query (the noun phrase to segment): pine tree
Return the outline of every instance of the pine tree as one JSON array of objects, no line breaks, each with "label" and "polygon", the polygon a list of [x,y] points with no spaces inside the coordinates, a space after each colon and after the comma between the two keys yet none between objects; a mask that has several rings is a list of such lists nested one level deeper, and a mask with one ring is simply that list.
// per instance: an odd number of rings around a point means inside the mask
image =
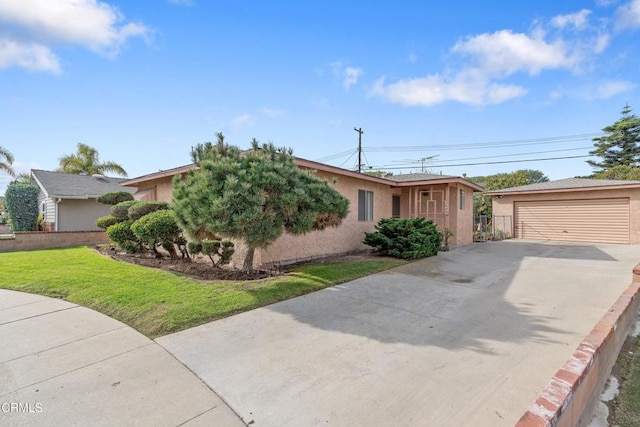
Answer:
[{"label": "pine tree", "polygon": [[339,225],[348,213],[348,200],[328,184],[309,173],[299,169],[295,163],[290,149],[277,148],[272,144],[260,144],[254,138],[251,149],[243,152],[237,147],[225,144],[223,135],[218,133],[218,144],[204,143],[192,148],[191,156],[199,168],[190,171],[184,178],[176,176],[173,181],[173,205],[178,223],[190,237],[200,240],[208,238],[212,235],[243,240],[248,249],[243,264],[243,270],[251,270],[253,266],[253,256],[256,248],[266,248],[285,232],[296,235]]},{"label": "pine tree", "polygon": [[587,163],[593,167],[598,169],[594,173],[600,173],[619,165],[635,167],[640,165],[640,118],[630,113],[632,110],[627,103],[621,112],[622,117],[613,124],[602,129],[607,135],[593,139],[595,149],[588,154],[595,156],[600,157],[601,161],[588,160]]}]

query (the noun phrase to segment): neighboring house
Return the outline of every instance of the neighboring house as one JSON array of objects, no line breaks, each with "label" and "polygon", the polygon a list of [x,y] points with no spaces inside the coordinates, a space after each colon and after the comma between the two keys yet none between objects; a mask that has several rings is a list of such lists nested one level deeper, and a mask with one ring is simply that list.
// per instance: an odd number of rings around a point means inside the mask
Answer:
[{"label": "neighboring house", "polygon": [[627,244],[640,244],[640,181],[628,181],[571,178],[560,180],[490,191],[483,193],[492,197],[493,216],[511,216],[513,220],[513,230],[503,230],[517,238],[524,238],[566,241]]},{"label": "neighboring house", "polygon": [[[473,193],[483,191],[481,187],[461,177],[424,174],[398,175],[384,178],[371,176],[324,164],[296,158],[295,163],[302,169],[315,170],[318,178],[325,179],[350,201],[350,213],[339,227],[309,233],[302,236],[284,235],[266,249],[256,251],[255,258],[256,265],[283,263],[346,253],[369,248],[363,244],[364,233],[374,231],[374,226],[380,219],[389,217],[406,218],[421,216],[434,221],[441,229],[450,228],[455,235],[449,242],[455,245],[471,244],[473,240]],[[122,185],[137,188],[136,199],[172,201],[172,178],[177,174],[183,174],[196,166],[189,165],[151,174],[124,181]]]},{"label": "neighboring house", "polygon": [[120,185],[125,179],[106,177],[99,175],[90,176],[38,170],[31,170],[31,177],[40,190],[38,197],[39,212],[43,218],[44,231],[87,231],[100,230],[95,223],[98,218],[110,213],[110,206],[97,203],[96,198],[108,192],[123,191],[135,192],[135,189],[125,188]]}]

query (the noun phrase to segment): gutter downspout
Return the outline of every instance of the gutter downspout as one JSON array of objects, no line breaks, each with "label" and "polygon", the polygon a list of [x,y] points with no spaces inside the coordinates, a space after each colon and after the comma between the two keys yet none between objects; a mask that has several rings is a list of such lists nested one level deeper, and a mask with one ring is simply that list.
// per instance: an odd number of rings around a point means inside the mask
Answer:
[{"label": "gutter downspout", "polygon": [[55,200],[55,204],[54,206],[55,210],[54,212],[55,222],[54,231],[58,231],[59,226],[58,221],[59,223],[59,216],[58,211],[59,213],[59,206],[58,208],[59,203],[63,200],[61,198],[57,198],[57,200]]}]

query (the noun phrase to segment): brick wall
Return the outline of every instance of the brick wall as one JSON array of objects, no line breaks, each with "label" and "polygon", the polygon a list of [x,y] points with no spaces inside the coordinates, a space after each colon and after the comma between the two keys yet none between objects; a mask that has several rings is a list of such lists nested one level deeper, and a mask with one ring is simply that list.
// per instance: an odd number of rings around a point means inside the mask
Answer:
[{"label": "brick wall", "polygon": [[581,343],[572,356],[550,381],[519,421],[516,427],[577,426],[588,426],[592,413],[624,343],[640,306],[640,264],[633,270],[633,282],[624,292]]},{"label": "brick wall", "polygon": [[46,249],[75,246],[91,245],[109,243],[109,240],[104,231],[82,231],[80,232],[16,232],[14,238],[0,238],[0,252],[7,252],[42,249]]}]

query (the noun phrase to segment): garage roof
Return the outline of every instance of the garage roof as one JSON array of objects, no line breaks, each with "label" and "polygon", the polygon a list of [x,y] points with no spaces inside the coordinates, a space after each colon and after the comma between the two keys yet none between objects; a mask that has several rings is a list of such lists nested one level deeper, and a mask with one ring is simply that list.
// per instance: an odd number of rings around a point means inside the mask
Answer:
[{"label": "garage roof", "polygon": [[513,187],[485,192],[484,194],[491,195],[517,194],[528,193],[561,192],[570,191],[604,190],[607,189],[632,188],[640,188],[640,181],[612,180],[578,178],[569,178],[565,179],[532,184],[523,186]]}]

